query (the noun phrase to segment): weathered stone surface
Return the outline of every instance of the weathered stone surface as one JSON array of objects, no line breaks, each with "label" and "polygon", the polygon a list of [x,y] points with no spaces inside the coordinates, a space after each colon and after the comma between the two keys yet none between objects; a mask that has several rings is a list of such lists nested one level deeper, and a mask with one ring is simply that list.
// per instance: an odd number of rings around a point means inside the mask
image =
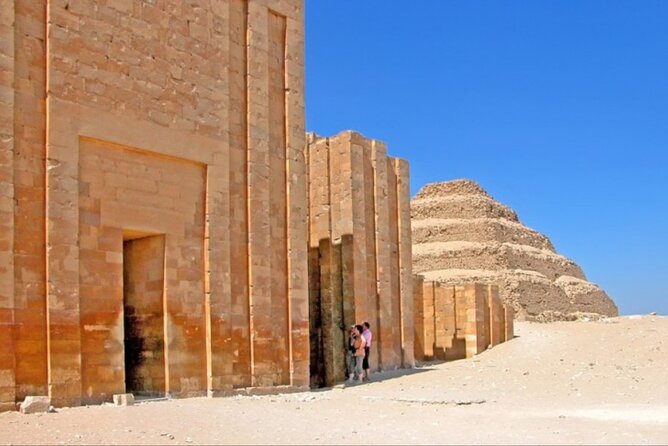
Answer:
[{"label": "weathered stone surface", "polygon": [[[13,186],[10,193],[0,194],[5,198],[11,199],[14,205],[12,240],[13,244],[12,261],[4,257],[1,263],[8,266],[7,272],[13,272],[13,286],[5,289],[11,290],[13,303],[14,350],[21,358],[15,357],[15,401],[21,401],[26,395],[43,395],[47,394],[46,331],[46,303],[44,299],[46,283],[46,275],[44,258],[45,246],[44,220],[45,216],[45,137],[46,115],[44,106],[46,74],[46,26],[34,26],[46,22],[45,0],[19,0],[13,2],[3,1],[1,8],[3,30],[11,31],[12,37],[2,35],[2,48],[9,53],[9,58],[3,57],[0,78],[9,82],[0,94],[4,98],[12,97],[13,107],[0,107],[8,113],[9,123],[0,125],[1,144],[11,147],[12,163],[0,163],[13,171]],[[4,137],[10,126],[17,131],[11,139]],[[5,65],[5,60],[13,60],[9,65]],[[13,73],[6,77],[7,68]]]},{"label": "weathered stone surface", "polygon": [[27,396],[24,400],[20,405],[20,413],[25,414],[44,413],[49,411],[50,404],[50,398],[47,396]]},{"label": "weathered stone surface", "polygon": [[182,0],[158,2],[55,2],[19,0],[1,3],[0,15],[0,232],[0,408],[10,407],[28,394],[48,394],[55,406],[102,402],[128,390],[177,396],[214,395],[252,386],[308,387],[307,180],[304,161],[303,38],[303,0],[224,0],[198,6]]},{"label": "weathered stone surface", "polygon": [[113,401],[115,405],[120,406],[130,406],[134,405],[135,401],[135,398],[133,394],[129,393],[126,393],[122,394],[117,394],[113,395]]},{"label": "weathered stone surface", "polygon": [[515,319],[513,307],[510,305],[504,305],[504,313],[505,333],[505,337],[506,341],[513,339],[514,335],[514,317]]},{"label": "weathered stone surface", "polygon": [[411,203],[413,243],[413,270],[429,280],[450,284],[472,282],[498,285],[500,296],[504,303],[513,306],[516,317],[523,319],[544,320],[558,319],[557,314],[568,320],[570,313],[585,312],[613,316],[618,314],[616,306],[601,288],[587,280],[580,267],[571,260],[558,254],[547,237],[522,225],[513,210],[495,200],[477,184],[468,179],[428,184],[416,194]]},{"label": "weathered stone surface", "polygon": [[331,138],[322,138],[312,134],[308,135],[305,151],[309,170],[309,266],[311,310],[311,381],[313,385],[330,385],[344,376],[346,328],[355,323],[370,322],[374,336],[371,349],[371,367],[385,370],[414,365],[413,342],[413,293],[410,233],[408,166],[406,162],[388,157],[385,144],[348,131]]},{"label": "weathered stone surface", "polygon": [[399,273],[400,319],[402,351],[402,362],[405,368],[414,366],[413,337],[414,332],[413,327],[414,320],[413,309],[413,280],[411,231],[410,216],[410,191],[409,166],[406,160],[394,158],[394,171],[396,176],[397,190],[397,245],[399,260],[397,268]]},{"label": "weathered stone surface", "polygon": [[[512,308],[502,305],[497,286],[473,283],[455,285],[423,280],[421,275],[414,275],[414,295],[415,333],[414,342],[415,358],[420,361],[429,360],[455,360],[474,356],[513,337],[512,312]],[[511,318],[510,325],[505,320],[509,313]]]},{"label": "weathered stone surface", "polygon": [[438,283],[432,282],[422,282],[422,288],[421,293],[417,293],[414,309],[416,317],[415,350],[416,357],[420,359],[433,359],[434,355],[435,333],[434,290]]}]

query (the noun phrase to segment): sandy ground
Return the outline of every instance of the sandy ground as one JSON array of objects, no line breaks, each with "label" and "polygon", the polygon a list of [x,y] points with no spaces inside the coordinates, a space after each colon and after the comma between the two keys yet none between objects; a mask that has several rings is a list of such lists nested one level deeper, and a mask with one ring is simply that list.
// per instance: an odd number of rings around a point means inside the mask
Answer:
[{"label": "sandy ground", "polygon": [[16,412],[0,414],[0,444],[44,443],[57,444],[191,444],[221,443],[340,444],[453,443],[557,444],[576,443],[599,444],[668,444],[668,316],[630,316],[595,322],[516,323],[516,339],[492,349],[473,359],[430,365],[411,371],[377,374],[371,383],[305,393],[269,396],[178,400],[145,403],[130,407],[100,406],[63,409],[54,414],[21,415]]}]

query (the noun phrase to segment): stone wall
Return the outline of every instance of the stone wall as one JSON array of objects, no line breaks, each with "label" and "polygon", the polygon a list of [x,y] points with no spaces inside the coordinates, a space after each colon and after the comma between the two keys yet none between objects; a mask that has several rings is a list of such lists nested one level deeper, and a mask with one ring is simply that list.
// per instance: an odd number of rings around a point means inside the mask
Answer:
[{"label": "stone wall", "polygon": [[312,383],[316,385],[328,385],[343,377],[341,358],[345,358],[346,329],[353,324],[368,321],[374,334],[371,353],[372,368],[385,370],[413,365],[413,313],[408,165],[405,161],[388,157],[383,143],[349,131],[330,138],[309,135],[306,147],[309,182],[309,262],[311,315]]},{"label": "stone wall", "polygon": [[163,303],[146,318],[164,318],[163,346],[148,334],[143,340],[164,351],[164,371],[141,379],[151,390],[177,396],[223,394],[241,388],[275,386],[308,387],[309,381],[306,173],[304,159],[303,60],[303,0],[216,0],[195,4],[181,0],[151,2],[82,0],[69,2],[36,0],[0,0],[0,337],[0,408],[9,408],[29,394],[49,394],[56,406],[106,401],[127,387],[124,346],[128,294],[123,289],[139,271],[122,273],[134,261],[124,241],[161,237],[165,276],[151,279],[145,284]]},{"label": "stone wall", "polygon": [[427,281],[421,275],[414,275],[415,347],[415,359],[420,361],[429,360],[453,360],[471,357],[484,351],[490,346],[494,346],[513,338],[513,323],[512,306],[503,304],[499,297],[498,286],[472,283],[468,284],[456,285]]},{"label": "stone wall", "polygon": [[16,392],[16,361],[14,353],[15,283],[14,274],[14,232],[15,212],[14,199],[15,195],[14,178],[14,149],[16,141],[14,126],[15,103],[14,84],[16,60],[15,62],[15,51],[14,26],[16,19],[15,0],[0,0],[0,7],[0,411],[14,408],[14,403]]},{"label": "stone wall", "polygon": [[45,6],[41,1],[19,0],[13,1],[3,0],[0,4],[1,47],[0,52],[0,99],[3,103],[0,121],[0,141],[2,154],[0,159],[1,211],[3,215],[0,231],[0,308],[4,308],[0,320],[3,345],[0,361],[0,404],[13,402],[12,393],[17,400],[29,394],[45,394],[47,389],[45,289],[46,285],[44,216],[45,212],[45,139],[46,117],[45,108],[46,86]]}]

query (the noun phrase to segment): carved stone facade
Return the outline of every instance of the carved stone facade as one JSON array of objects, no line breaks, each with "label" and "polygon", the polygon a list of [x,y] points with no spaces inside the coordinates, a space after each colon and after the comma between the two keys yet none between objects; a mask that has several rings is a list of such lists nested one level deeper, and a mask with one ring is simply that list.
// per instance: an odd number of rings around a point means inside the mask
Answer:
[{"label": "carved stone facade", "polygon": [[371,366],[375,369],[387,370],[414,364],[413,345],[413,304],[408,162],[387,156],[385,144],[366,138],[357,133],[348,131],[331,138],[309,135],[306,147],[309,181],[309,277],[311,344],[311,382],[313,386],[329,385],[344,378],[347,332],[350,325],[369,321],[374,335],[371,350]]},{"label": "carved stone facade", "polygon": [[49,395],[56,406],[110,401],[113,394],[131,391],[181,396],[221,394],[238,389],[274,386],[309,387],[306,169],[304,156],[303,53],[303,0],[216,0],[196,4],[181,0],[163,0],[155,2],[117,1],[0,0],[0,408],[12,408],[27,395]]}]

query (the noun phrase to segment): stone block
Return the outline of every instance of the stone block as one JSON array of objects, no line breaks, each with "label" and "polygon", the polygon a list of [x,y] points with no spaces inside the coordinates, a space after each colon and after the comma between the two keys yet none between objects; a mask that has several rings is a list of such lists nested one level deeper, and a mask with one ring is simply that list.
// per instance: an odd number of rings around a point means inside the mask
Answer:
[{"label": "stone block", "polygon": [[414,346],[414,360],[421,361],[425,360],[424,347],[424,326],[425,322],[424,315],[424,305],[423,296],[424,280],[422,276],[418,275],[413,275],[413,289],[414,311],[414,321],[413,326],[414,334],[413,338]]},{"label": "stone block", "polygon": [[43,413],[48,412],[51,404],[51,399],[47,396],[27,396],[24,400],[20,405],[20,412],[23,414],[28,414]]},{"label": "stone block", "polygon": [[514,339],[514,309],[511,305],[507,304],[508,305],[504,305],[504,309],[505,335],[505,340],[508,341]]},{"label": "stone block", "polygon": [[126,393],[122,394],[117,394],[113,395],[113,401],[115,405],[120,406],[130,406],[134,405],[135,401],[135,398],[133,394],[129,393]]},{"label": "stone block", "polygon": [[454,287],[443,284],[439,284],[435,288],[434,299],[435,319],[434,323],[435,327],[435,341],[434,354],[437,359],[449,359],[453,354],[452,350],[455,337],[455,322]]},{"label": "stone block", "polygon": [[497,285],[488,285],[487,303],[489,314],[489,335],[490,333],[489,344],[493,347],[505,341],[505,316],[503,307],[499,295],[499,290]]},{"label": "stone block", "polygon": [[417,344],[421,344],[422,354],[423,360],[430,360],[434,358],[435,323],[434,299],[435,295],[435,289],[437,285],[435,282],[423,282],[422,307],[422,320],[423,318],[421,334],[416,334],[416,338],[421,337]]}]

